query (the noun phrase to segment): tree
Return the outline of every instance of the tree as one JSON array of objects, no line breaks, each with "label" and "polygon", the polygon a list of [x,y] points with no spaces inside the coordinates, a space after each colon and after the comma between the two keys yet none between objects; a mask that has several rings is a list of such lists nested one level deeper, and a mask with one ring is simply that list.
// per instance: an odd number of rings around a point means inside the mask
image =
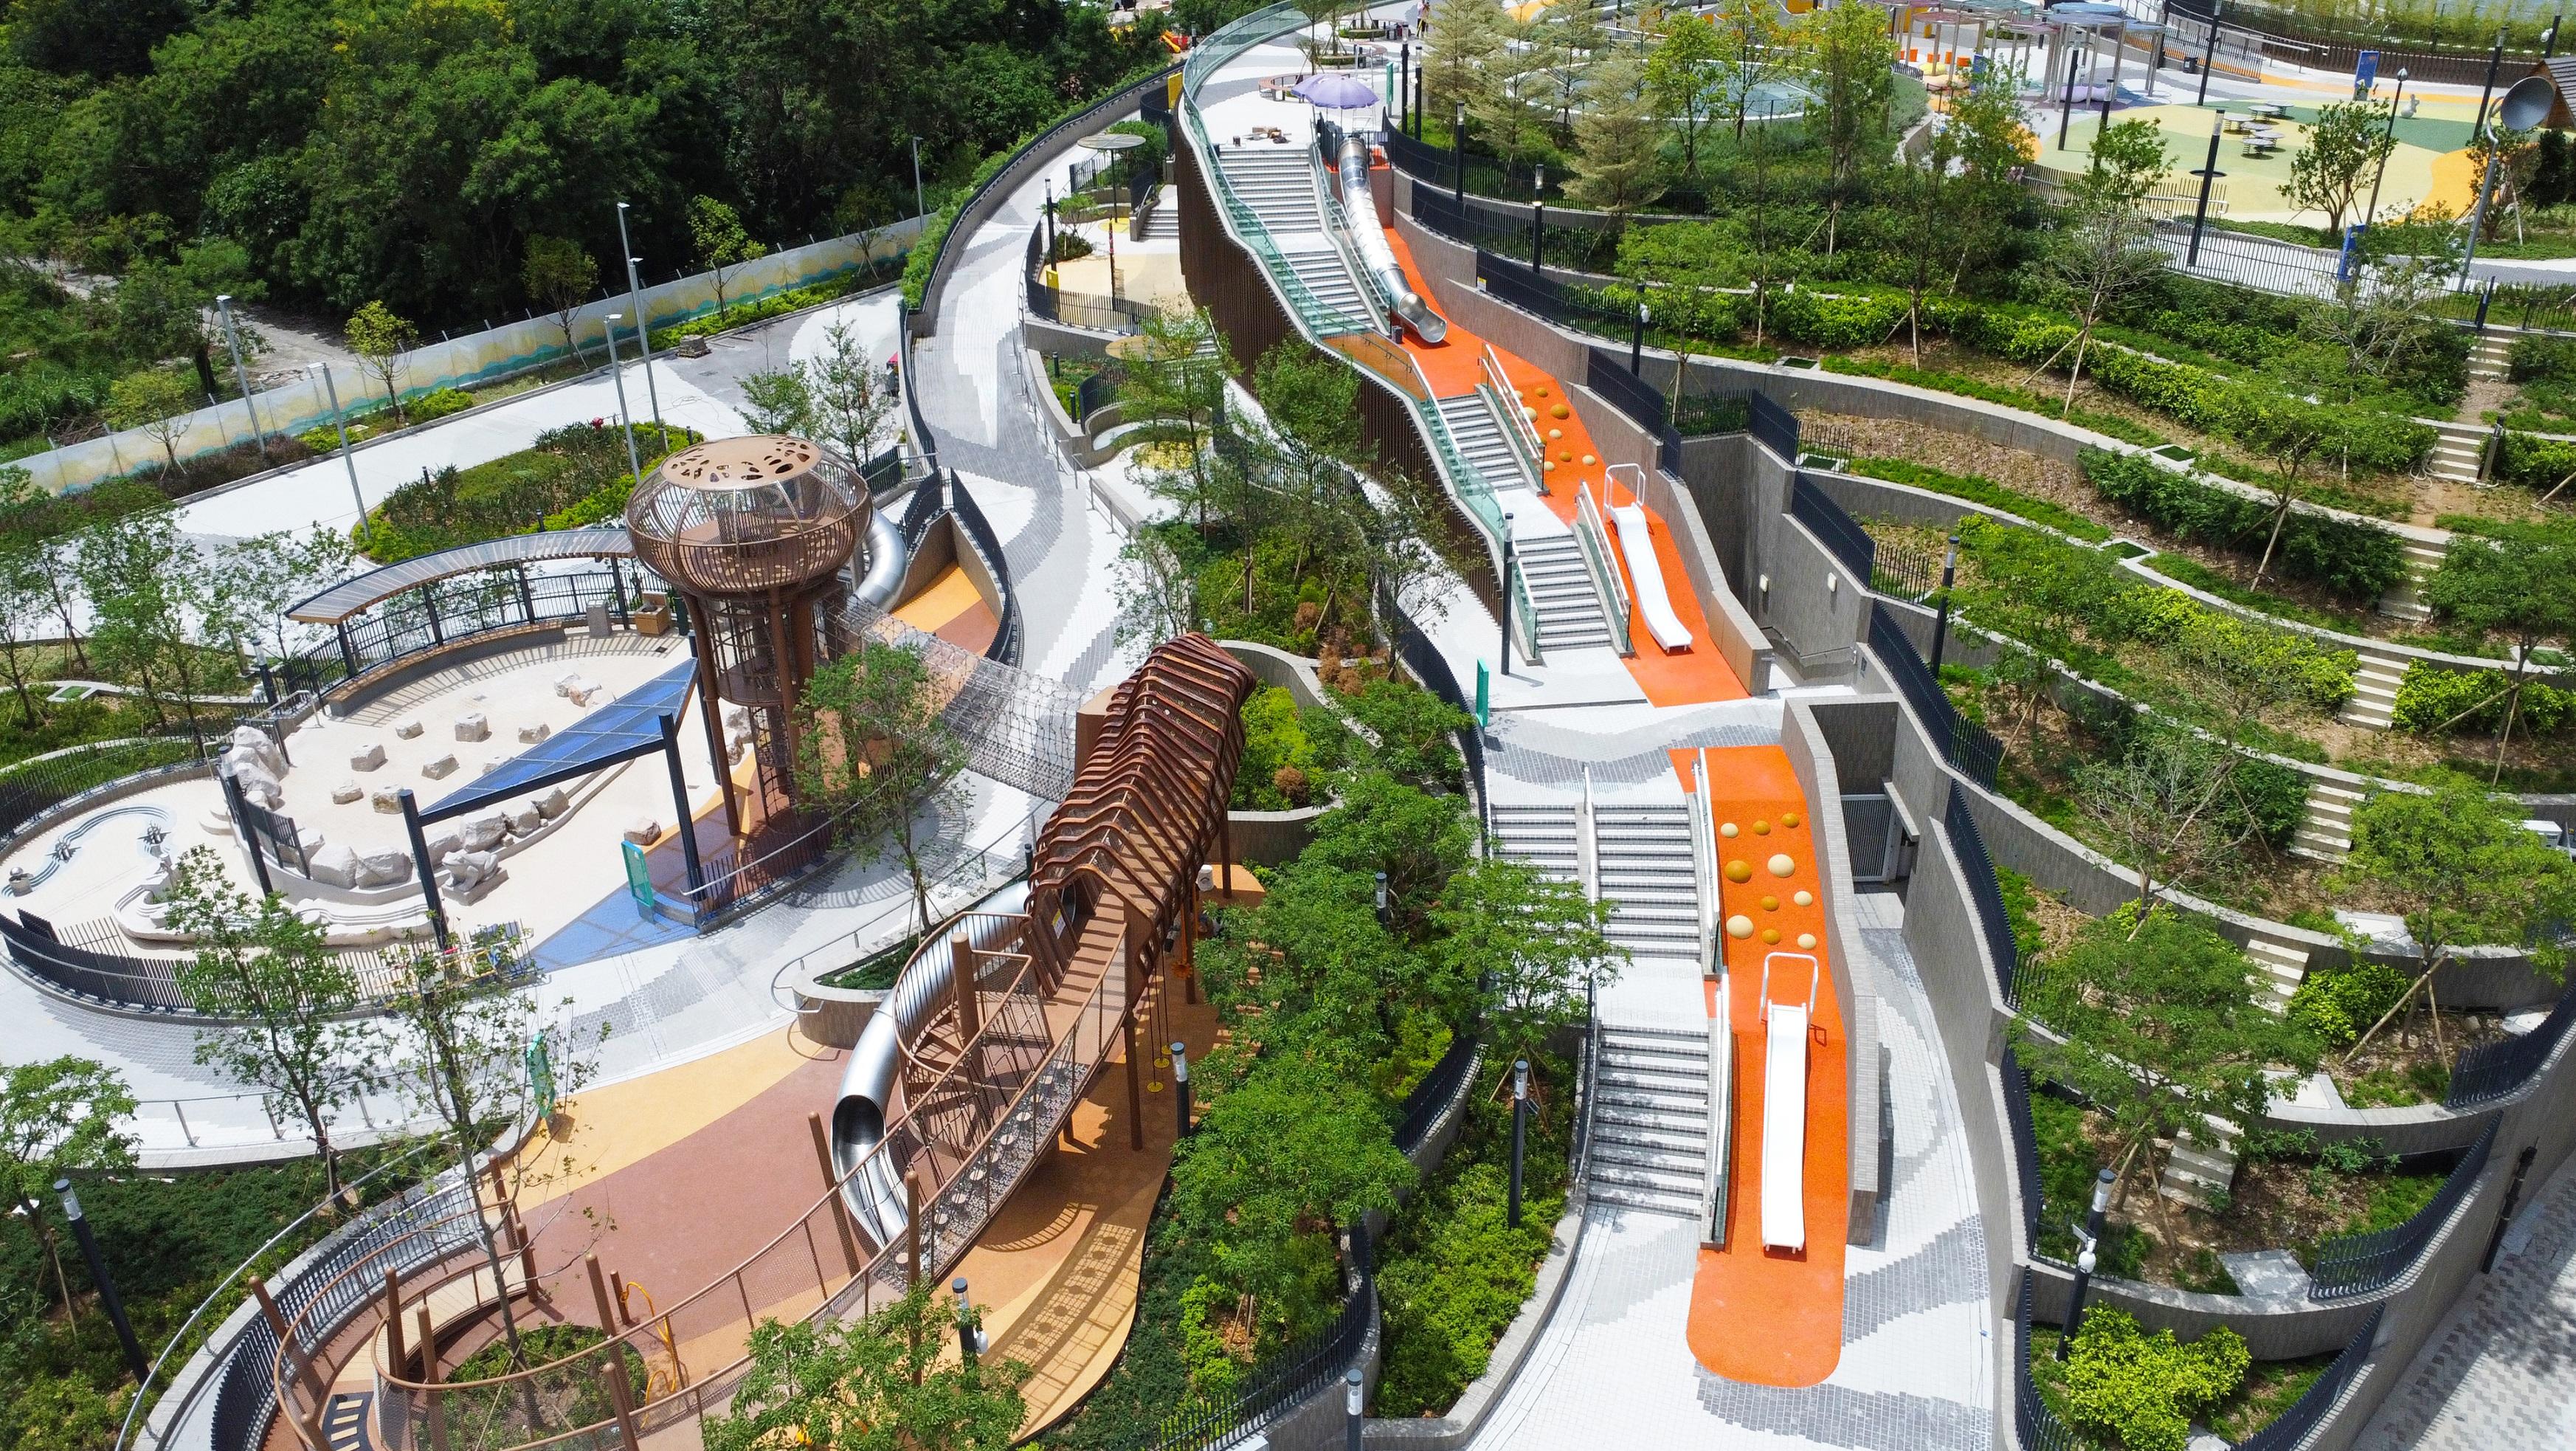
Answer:
[{"label": "tree", "polygon": [[2048,269],[2080,322],[2063,410],[2070,410],[2096,324],[2119,298],[2161,275],[2168,259],[2153,241],[2154,221],[2143,203],[2171,173],[2162,135],[2151,121],[2113,123],[2096,134],[2088,169],[2068,185],[2071,218],[2049,258]]},{"label": "tree", "polygon": [[2086,761],[2077,768],[2075,780],[2080,808],[2112,838],[2117,858],[2135,871],[2140,913],[2151,914],[2157,881],[2194,880],[2228,860],[2254,828],[2242,814],[2227,809],[2234,801],[2232,773],[2236,756],[2177,727],[2153,726],[2140,729],[2119,757]]},{"label": "tree", "polygon": [[2213,1326],[2188,1344],[2178,1344],[2170,1328],[2147,1336],[2128,1312],[2104,1303],[2086,1307],[2080,1327],[2066,1327],[2074,1338],[2065,1371],[2069,1420],[2088,1430],[2102,1432],[2130,1451],[2183,1451],[2191,1439],[2191,1422],[2236,1392],[2252,1363],[2242,1335],[2224,1325]]},{"label": "tree", "polygon": [[355,552],[346,532],[318,527],[300,538],[288,530],[271,531],[220,547],[213,572],[228,607],[216,611],[219,619],[237,624],[266,655],[281,662],[293,655],[289,607],[347,573]]},{"label": "tree", "polygon": [[2238,439],[2262,455],[2271,466],[2271,476],[2266,486],[2271,496],[2271,521],[2266,543],[2249,587],[2259,589],[2293,506],[2300,472],[2306,460],[2331,440],[2340,429],[2335,412],[2284,392],[2248,390],[2239,403],[2235,429]]},{"label": "tree", "polygon": [[1132,534],[1120,549],[1115,575],[1119,612],[1114,639],[1121,645],[1143,644],[1149,648],[1201,628],[1202,615],[1196,595],[1195,580],[1171,544],[1149,528]]},{"label": "tree", "polygon": [[2258,1123],[2271,1095],[2270,1070],[2281,1065],[2313,1072],[2316,1050],[2302,1028],[2257,1002],[2245,954],[2197,918],[2174,912],[2151,913],[2139,902],[2088,924],[2070,946],[2025,965],[2017,981],[2026,1017],[2012,1025],[2018,1053],[2032,1073],[2072,1090],[2111,1120],[2115,1171],[2125,1198],[2133,1161],[2160,1139],[2207,1137],[2211,1118],[2243,1126]]},{"label": "tree", "polygon": [[1431,795],[1401,784],[1383,772],[1361,772],[1343,783],[1341,802],[1317,821],[1314,838],[1300,858],[1369,878],[1383,870],[1388,878],[1390,920],[1408,941],[1427,937],[1431,910],[1449,879],[1469,861],[1477,836],[1460,797]]},{"label": "tree", "polygon": [[1198,532],[1205,538],[1213,492],[1208,470],[1210,446],[1223,417],[1225,388],[1233,367],[1226,340],[1206,308],[1157,310],[1139,319],[1139,354],[1119,375],[1116,393],[1123,417],[1140,441],[1165,445],[1164,455],[1176,450],[1186,456],[1178,469],[1159,461],[1148,476],[1147,487],[1194,510]]},{"label": "tree", "polygon": [[1840,218],[1859,182],[1869,141],[1885,135],[1897,56],[1895,41],[1882,13],[1872,6],[1842,5],[1809,11],[1797,31],[1823,108],[1822,138],[1827,158],[1828,207],[1825,231],[1827,257],[1834,254]]},{"label": "tree", "polygon": [[337,1153],[328,1128],[331,1111],[355,1101],[376,1084],[382,1033],[371,1019],[355,1016],[362,1003],[358,978],[343,956],[326,945],[322,925],[303,917],[283,896],[271,894],[254,904],[230,884],[212,848],[200,845],[182,856],[166,897],[171,928],[194,939],[196,955],[178,968],[179,985],[194,1008],[227,1024],[197,1032],[195,1061],[263,1091],[274,1116],[291,1112],[309,1129],[324,1167],[326,1195],[339,1193]]},{"label": "tree", "polygon": [[574,328],[574,314],[600,286],[597,261],[575,241],[533,233],[527,238],[521,268],[521,285],[529,299],[554,316],[565,338],[567,349],[579,360],[584,356]]},{"label": "tree", "polygon": [[208,663],[198,647],[202,638],[231,639],[230,605],[204,555],[177,530],[175,511],[166,504],[97,524],[80,536],[74,567],[92,610],[92,642],[100,670],[133,679],[159,722],[165,722],[175,701],[194,736],[198,732],[197,703],[207,684]]},{"label": "tree", "polygon": [[1444,126],[1452,120],[1455,107],[1464,104],[1470,111],[1480,111],[1495,80],[1489,68],[1506,51],[1506,20],[1498,6],[1486,4],[1453,4],[1437,15],[1426,42],[1422,80],[1427,106],[1434,108]]},{"label": "tree", "polygon": [[[1533,16],[1529,36],[1534,54],[1545,62],[1545,89],[1553,93],[1555,104],[1554,134],[1561,146],[1572,140],[1576,99],[1585,93],[1590,70],[1608,48],[1608,38],[1595,10],[1588,4],[1567,3],[1548,6]],[[1633,95],[1642,83],[1633,76],[1626,83],[1626,90]]]},{"label": "tree", "polygon": [[0,669],[4,669],[20,707],[20,719],[25,726],[40,727],[46,718],[40,698],[28,689],[27,666],[21,655],[35,647],[50,607],[39,552],[13,542],[0,545]]},{"label": "tree", "polygon": [[[2562,520],[2538,524],[2492,524],[2488,535],[2455,534],[2442,562],[2424,586],[2425,601],[2443,620],[2483,634],[2499,635],[2513,648],[2507,686],[2499,693],[2507,702],[2489,782],[2499,783],[2507,747],[2530,675],[2533,653],[2545,640],[2576,641],[2576,526]],[[2496,697],[2491,695],[2472,710],[2485,709]]]},{"label": "tree", "polygon": [[725,286],[729,270],[767,255],[768,247],[750,237],[733,207],[713,197],[701,195],[690,200],[687,217],[694,255],[700,265],[710,272],[719,319],[728,313]]},{"label": "tree", "polygon": [[1300,42],[1311,66],[1320,67],[1323,55],[1338,53],[1340,48],[1335,21],[1349,6],[1351,0],[1292,0],[1295,7],[1307,23],[1307,32]]},{"label": "tree", "polygon": [[[489,1180],[500,1198],[513,1202],[526,1188],[566,1175],[575,1167],[568,1155],[551,1167],[538,1155],[543,1135],[477,1169],[475,1157],[504,1128],[537,1120],[589,1082],[596,1072],[591,1051],[607,1032],[585,1043],[546,1027],[545,1018],[570,1010],[570,998],[543,1005],[532,991],[512,990],[523,971],[516,936],[505,929],[488,929],[451,952],[415,946],[397,958],[404,988],[387,999],[388,1017],[405,1040],[390,1059],[412,1071],[401,1080],[415,1112],[438,1120],[469,1182]],[[511,1370],[531,1368],[506,1296],[499,1307]],[[499,1282],[503,1273],[494,1216],[478,1215],[476,1221],[489,1273]],[[529,1424],[538,1424],[533,1388],[523,1384]]]},{"label": "tree", "polygon": [[23,1217],[41,1244],[55,1277],[68,1323],[73,1317],[72,1301],[51,1216],[43,1209],[56,1180],[75,1174],[110,1173],[134,1168],[134,1142],[122,1127],[137,1105],[120,1072],[90,1060],[68,1056],[0,1067],[0,1188],[5,1188],[11,1210]]},{"label": "tree", "polygon": [[1554,1030],[1583,1020],[1593,991],[1615,979],[1629,952],[1605,936],[1613,904],[1586,900],[1580,884],[1549,877],[1527,862],[1487,856],[1452,874],[1431,914],[1434,951],[1451,960],[1451,970],[1470,981],[1489,973],[1491,987],[1484,993],[1486,1038],[1497,1059],[1542,1061],[1539,1051]]},{"label": "tree", "polygon": [[799,802],[838,821],[836,836],[869,856],[893,855],[909,876],[921,931],[931,926],[924,814],[953,806],[962,790],[957,778],[966,765],[966,746],[943,717],[944,696],[921,651],[868,637],[858,649],[820,668],[809,682],[795,710],[796,756],[793,766]]},{"label": "tree", "polygon": [[344,329],[345,340],[365,371],[379,381],[385,390],[398,427],[404,419],[398,388],[403,355],[419,341],[415,324],[391,311],[380,301],[370,301],[350,316]]},{"label": "tree", "polygon": [[1766,104],[1756,91],[1790,69],[1791,23],[1783,7],[1768,0],[1721,0],[1711,18],[1717,34],[1723,75],[1720,91],[1724,114],[1732,116],[1735,140],[1743,141],[1748,119]]},{"label": "tree", "polygon": [[1415,1178],[1414,1168],[1394,1143],[1386,1117],[1365,1086],[1304,1056],[1263,1055],[1244,1080],[1212,1101],[1191,1136],[1179,1142],[1171,1171],[1171,1200],[1177,1220],[1205,1238],[1221,1277],[1249,1300],[1247,1323],[1257,1323],[1264,1306],[1276,1322],[1293,1319],[1293,1308],[1317,1301],[1312,1287],[1331,1273],[1333,1229],[1372,1211],[1391,1210]]},{"label": "tree", "polygon": [[[2521,193],[2538,165],[2532,132],[2498,126],[2483,129],[2472,138],[2466,150],[2472,185],[2491,186],[2484,211],[2479,215],[2479,243],[2498,241],[2508,207],[2519,217]],[[2492,165],[2492,183],[2486,182]]]},{"label": "tree", "polygon": [[2286,195],[2298,208],[2321,212],[2326,218],[2325,232],[2340,238],[2346,214],[2353,209],[2396,147],[2388,115],[2373,103],[2343,102],[2323,105],[2308,128],[2307,145],[2292,158]]},{"label": "tree", "polygon": [[2019,108],[2019,69],[1993,65],[1965,91],[1953,90],[1941,132],[1956,159],[1960,174],[1952,196],[1956,261],[1949,286],[1958,288],[1972,265],[2000,251],[2020,230],[2018,223],[2029,201],[2019,176],[2036,145]]},{"label": "tree", "polygon": [[2399,914],[2416,949],[2419,971],[2402,995],[2358,1038],[2345,1061],[2420,995],[2435,1009],[2434,1038],[2442,1045],[2433,978],[2462,945],[2495,942],[2522,945],[2534,967],[2554,977],[2563,976],[2565,947],[2552,929],[2576,914],[2576,864],[2521,827],[2506,803],[2472,787],[2454,785],[2426,794],[2390,791],[2373,796],[2354,812],[2352,851],[2331,881],[2337,891],[2357,894],[2360,903]]},{"label": "tree", "polygon": [[119,378],[111,385],[107,417],[113,428],[141,430],[161,445],[174,480],[180,467],[174,448],[177,438],[186,434],[190,416],[200,404],[186,377],[165,369],[151,368]]},{"label": "tree", "polygon": [[1503,14],[1496,22],[1504,41],[1483,64],[1484,85],[1468,98],[1468,108],[1480,139],[1500,158],[1507,173],[1528,152],[1540,144],[1548,116],[1546,66],[1534,36],[1535,25],[1515,22]]},{"label": "tree", "polygon": [[1624,55],[1594,63],[1586,87],[1588,103],[1573,125],[1577,149],[1573,163],[1575,178],[1566,188],[1569,196],[1584,205],[1607,212],[1622,222],[1661,196],[1659,132],[1647,103],[1643,70]]},{"label": "tree", "polygon": [[1955,195],[1973,183],[1969,172],[1954,169],[1963,132],[1955,123],[1935,130],[1917,154],[1900,156],[1894,173],[1896,210],[1903,220],[1901,233],[1908,300],[1907,326],[1914,365],[1921,365],[1923,304],[1951,229],[1957,225]]},{"label": "tree", "polygon": [[747,1365],[726,1410],[706,1419],[706,1451],[759,1451],[787,1444],[815,1451],[1008,1451],[1027,1412],[1020,1389],[1030,1369],[1019,1361],[980,1361],[974,1371],[943,1357],[943,1340],[954,1328],[934,1285],[924,1279],[906,1295],[856,1321],[761,1321],[750,1334]]},{"label": "tree", "polygon": [[1685,13],[1668,22],[1645,61],[1643,80],[1648,98],[1682,146],[1683,176],[1695,182],[1699,175],[1699,146],[1704,131],[1727,102],[1722,65],[1723,51],[1717,30],[1706,18]]},{"label": "tree", "polygon": [[864,466],[875,456],[898,399],[882,373],[872,362],[851,321],[836,318],[825,327],[825,347],[820,355],[801,364],[812,403],[812,427],[823,441],[833,444],[854,467]]},{"label": "tree", "polygon": [[805,435],[815,432],[815,402],[806,369],[793,363],[786,368],[753,372],[742,380],[745,425],[751,433]]}]

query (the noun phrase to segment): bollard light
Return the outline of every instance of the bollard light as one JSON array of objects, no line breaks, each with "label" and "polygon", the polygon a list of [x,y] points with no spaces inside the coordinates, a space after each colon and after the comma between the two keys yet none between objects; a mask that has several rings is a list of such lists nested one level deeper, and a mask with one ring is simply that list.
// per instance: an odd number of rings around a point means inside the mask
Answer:
[{"label": "bollard light", "polygon": [[1362,1370],[1354,1365],[1345,1373],[1346,1451],[1362,1451],[1365,1388]]},{"label": "bollard light", "polygon": [[1525,1058],[1514,1061],[1512,1131],[1507,1208],[1507,1227],[1517,1228],[1521,1221],[1524,1154],[1528,1109],[1529,1063]]},{"label": "bollard light", "polygon": [[1180,1139],[1188,1136],[1191,1126],[1191,1096],[1188,1060],[1184,1041],[1176,1040],[1169,1044],[1175,1091],[1176,1119],[1176,1145]]}]

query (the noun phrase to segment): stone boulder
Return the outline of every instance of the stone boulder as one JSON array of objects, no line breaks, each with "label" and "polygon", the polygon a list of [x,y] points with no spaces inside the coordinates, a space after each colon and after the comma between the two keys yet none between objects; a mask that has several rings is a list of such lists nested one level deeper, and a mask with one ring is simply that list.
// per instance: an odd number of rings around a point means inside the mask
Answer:
[{"label": "stone boulder", "polygon": [[283,802],[282,788],[276,777],[256,760],[236,760],[232,767],[232,774],[245,799],[271,810],[281,809]]},{"label": "stone boulder", "polygon": [[497,811],[470,819],[462,824],[462,845],[468,852],[484,852],[496,847],[507,837],[508,820]]},{"label": "stone boulder", "polygon": [[387,762],[386,752],[381,742],[371,742],[362,750],[353,752],[350,758],[350,767],[353,771],[369,772],[382,768]]},{"label": "stone boulder", "polygon": [[508,811],[507,817],[512,833],[517,836],[526,837],[534,834],[542,824],[543,818],[534,803],[524,803]]},{"label": "stone boulder", "polygon": [[393,731],[398,738],[406,740],[418,738],[424,734],[425,728],[422,722],[415,717],[396,724]]},{"label": "stone boulder", "polygon": [[534,744],[544,742],[551,734],[551,727],[543,722],[520,726],[517,731],[517,741],[522,744]]},{"label": "stone boulder", "polygon": [[382,787],[374,790],[370,795],[370,801],[373,811],[379,814],[400,815],[402,810],[398,787]]},{"label": "stone boulder", "polygon": [[425,845],[429,861],[433,870],[443,862],[447,856],[464,848],[460,833],[455,828],[442,826],[434,832],[426,835]]},{"label": "stone boulder", "polygon": [[454,739],[461,742],[479,742],[489,739],[491,730],[487,715],[477,711],[459,715],[454,722]]},{"label": "stone boulder", "polygon": [[352,804],[364,798],[365,790],[354,780],[345,780],[334,787],[331,794],[332,801],[336,804]]},{"label": "stone boulder", "polygon": [[467,890],[481,885],[495,877],[499,869],[498,857],[489,851],[468,851],[456,852],[448,858],[445,867],[450,885],[462,890]]},{"label": "stone boulder", "polygon": [[623,832],[624,839],[642,845],[649,844],[659,837],[661,830],[657,820],[650,816],[638,816],[630,820]]},{"label": "stone boulder", "polygon": [[422,767],[422,775],[428,779],[439,780],[455,773],[459,768],[458,759],[452,752],[428,763]]},{"label": "stone boulder", "polygon": [[551,821],[563,815],[569,808],[569,794],[562,786],[556,786],[532,803],[542,819]]},{"label": "stone boulder", "polygon": [[229,738],[232,757],[236,760],[256,760],[274,776],[282,777],[288,768],[284,752],[266,733],[253,726],[236,727]]},{"label": "stone boulder", "polygon": [[325,847],[308,858],[311,879],[323,885],[341,888],[353,888],[359,885],[361,864],[355,850],[344,844]]},{"label": "stone boulder", "polygon": [[410,856],[404,851],[387,850],[364,853],[357,857],[357,885],[361,887],[378,887],[395,885],[411,880],[413,866]]}]

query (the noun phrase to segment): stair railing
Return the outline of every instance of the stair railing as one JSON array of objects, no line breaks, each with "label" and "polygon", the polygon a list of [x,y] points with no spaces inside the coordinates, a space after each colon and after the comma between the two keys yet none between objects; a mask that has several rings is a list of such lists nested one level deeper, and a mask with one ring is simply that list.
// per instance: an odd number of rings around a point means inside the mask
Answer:
[{"label": "stair railing", "polygon": [[1716,971],[1716,933],[1720,891],[1716,858],[1718,841],[1705,746],[1695,753],[1693,764],[1694,795],[1688,817],[1692,827],[1693,869],[1701,968],[1704,977]]},{"label": "stair railing", "polygon": [[1578,810],[1577,833],[1577,859],[1578,877],[1587,902],[1598,902],[1601,897],[1598,857],[1597,828],[1591,769],[1587,764],[1582,771],[1582,787]]},{"label": "stair railing", "polygon": [[1704,1245],[1723,1250],[1728,1242],[1734,1088],[1731,1021],[1731,982],[1721,970],[1710,1021],[1708,1046],[1710,1069],[1709,1116],[1710,1129],[1701,1196],[1701,1218]]},{"label": "stair railing", "polygon": [[1578,505],[1574,533],[1587,574],[1600,601],[1613,648],[1624,658],[1635,655],[1631,626],[1631,612],[1623,578],[1610,551],[1609,537],[1600,510],[1586,485],[1578,483]]},{"label": "stair railing", "polygon": [[1527,473],[1534,488],[1542,495],[1550,493],[1545,479],[1544,450],[1535,428],[1531,422],[1492,345],[1488,341],[1479,360],[1486,379],[1483,389],[1501,422],[1503,434]]}]

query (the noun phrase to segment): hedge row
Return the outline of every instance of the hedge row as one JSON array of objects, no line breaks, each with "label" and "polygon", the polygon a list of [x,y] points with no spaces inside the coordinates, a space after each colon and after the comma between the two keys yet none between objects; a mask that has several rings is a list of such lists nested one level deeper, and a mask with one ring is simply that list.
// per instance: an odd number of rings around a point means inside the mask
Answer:
[{"label": "hedge row", "polygon": [[[2182,537],[2259,555],[2272,529],[2272,505],[2212,485],[2146,457],[2090,448],[2079,451],[2079,466],[2094,488],[2105,498]],[[2274,563],[2282,574],[2308,580],[2355,600],[2374,600],[2406,575],[2402,541],[2391,531],[2369,523],[2295,511],[2284,521]]]},{"label": "hedge row", "polygon": [[2505,433],[2495,469],[2495,478],[2501,482],[2521,485],[2545,493],[2576,473],[2576,442],[2510,431]]},{"label": "hedge row", "polygon": [[[2456,671],[2418,661],[2410,665],[2398,691],[2393,712],[2396,727],[2423,734],[2493,732],[2503,727],[2510,676],[2502,671]],[[2526,683],[2514,716],[2516,731],[2545,736],[2576,721],[2576,691],[2533,680]]]}]

